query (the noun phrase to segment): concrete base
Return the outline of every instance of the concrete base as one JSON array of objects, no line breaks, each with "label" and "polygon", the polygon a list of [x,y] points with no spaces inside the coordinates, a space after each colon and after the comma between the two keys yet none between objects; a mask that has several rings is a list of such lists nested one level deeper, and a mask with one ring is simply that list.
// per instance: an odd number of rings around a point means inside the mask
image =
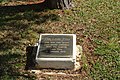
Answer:
[{"label": "concrete base", "polygon": [[74,63],[70,61],[39,61],[37,66],[35,67],[40,68],[47,68],[60,69],[73,69],[74,67]]},{"label": "concrete base", "polygon": [[79,63],[81,59],[82,53],[82,46],[78,45],[76,47],[76,60],[74,69],[75,71],[80,69],[81,67],[80,63]]}]

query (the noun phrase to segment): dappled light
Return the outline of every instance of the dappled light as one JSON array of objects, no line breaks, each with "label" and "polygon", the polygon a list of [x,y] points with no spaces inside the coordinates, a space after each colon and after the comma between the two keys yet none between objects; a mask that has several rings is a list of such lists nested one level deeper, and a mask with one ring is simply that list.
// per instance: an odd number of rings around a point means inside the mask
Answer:
[{"label": "dappled light", "polygon": [[[24,66],[29,66],[27,65],[31,62],[28,62],[29,58],[26,55],[26,49],[29,44],[33,45],[37,42],[40,33],[44,33],[45,32],[43,28],[43,26],[38,26],[45,23],[49,21],[57,21],[59,20],[59,16],[53,13],[49,14],[41,14],[43,13],[36,14],[33,10],[27,11],[27,9],[23,9],[26,11],[19,11],[19,8],[17,6],[11,7],[12,6],[8,7],[8,6],[6,7],[0,7],[0,62],[0,77],[4,79],[4,78],[8,79],[21,78],[25,79],[24,78],[28,79],[32,77],[33,79],[34,77],[34,76],[30,74],[32,76],[26,75],[24,74],[27,73],[23,70],[27,67]],[[27,61],[27,63],[26,64],[26,59],[28,59]]]}]

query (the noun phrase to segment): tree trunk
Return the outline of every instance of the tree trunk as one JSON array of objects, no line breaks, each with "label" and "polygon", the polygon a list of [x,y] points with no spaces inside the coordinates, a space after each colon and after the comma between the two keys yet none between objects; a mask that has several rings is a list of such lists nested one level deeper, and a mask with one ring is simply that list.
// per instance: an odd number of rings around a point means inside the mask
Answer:
[{"label": "tree trunk", "polygon": [[45,3],[48,8],[53,9],[70,9],[72,6],[72,1],[70,0],[45,0]]}]

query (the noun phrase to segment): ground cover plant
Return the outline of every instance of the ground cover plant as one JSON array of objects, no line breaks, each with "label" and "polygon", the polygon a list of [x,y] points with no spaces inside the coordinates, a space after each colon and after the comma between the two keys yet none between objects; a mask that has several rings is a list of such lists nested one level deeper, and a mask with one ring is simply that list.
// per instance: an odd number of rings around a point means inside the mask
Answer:
[{"label": "ground cover plant", "polygon": [[[74,3],[75,7],[69,10],[58,10],[56,9],[52,10],[46,9],[42,11],[37,11],[33,9],[27,9],[27,7],[24,11],[16,10],[18,8],[14,7],[15,8],[9,8],[10,6],[6,8],[2,7],[4,6],[3,4],[4,0],[3,0],[0,7],[0,79],[3,80],[25,80],[29,79],[33,80],[39,78],[47,80],[61,79],[66,80],[74,80],[93,79],[98,80],[102,79],[107,80],[119,80],[120,78],[120,1],[118,0],[74,0]],[[80,75],[72,76],[59,76],[39,75],[35,75],[35,74],[25,70],[26,60],[26,47],[30,45],[34,45],[38,40],[41,33],[59,33],[63,34],[68,33],[66,34],[72,33],[77,35],[77,44],[81,45],[83,48],[83,52],[82,59],[80,62],[81,66],[82,65],[80,70],[76,71],[62,70],[41,70],[42,72],[51,71],[58,72],[62,72],[60,71],[70,74],[78,74]],[[9,0],[5,5],[9,5]]]}]

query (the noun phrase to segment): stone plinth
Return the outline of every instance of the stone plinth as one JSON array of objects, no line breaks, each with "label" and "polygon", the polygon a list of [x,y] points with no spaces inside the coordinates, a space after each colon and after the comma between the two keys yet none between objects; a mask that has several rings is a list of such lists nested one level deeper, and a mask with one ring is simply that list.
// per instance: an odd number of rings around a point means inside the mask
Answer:
[{"label": "stone plinth", "polygon": [[72,69],[76,70],[80,68],[79,60],[80,60],[82,52],[82,47],[78,45],[76,47],[76,35],[74,34],[41,34],[40,37],[39,41],[38,46],[36,57],[37,67],[40,68],[46,68],[61,69]]}]

